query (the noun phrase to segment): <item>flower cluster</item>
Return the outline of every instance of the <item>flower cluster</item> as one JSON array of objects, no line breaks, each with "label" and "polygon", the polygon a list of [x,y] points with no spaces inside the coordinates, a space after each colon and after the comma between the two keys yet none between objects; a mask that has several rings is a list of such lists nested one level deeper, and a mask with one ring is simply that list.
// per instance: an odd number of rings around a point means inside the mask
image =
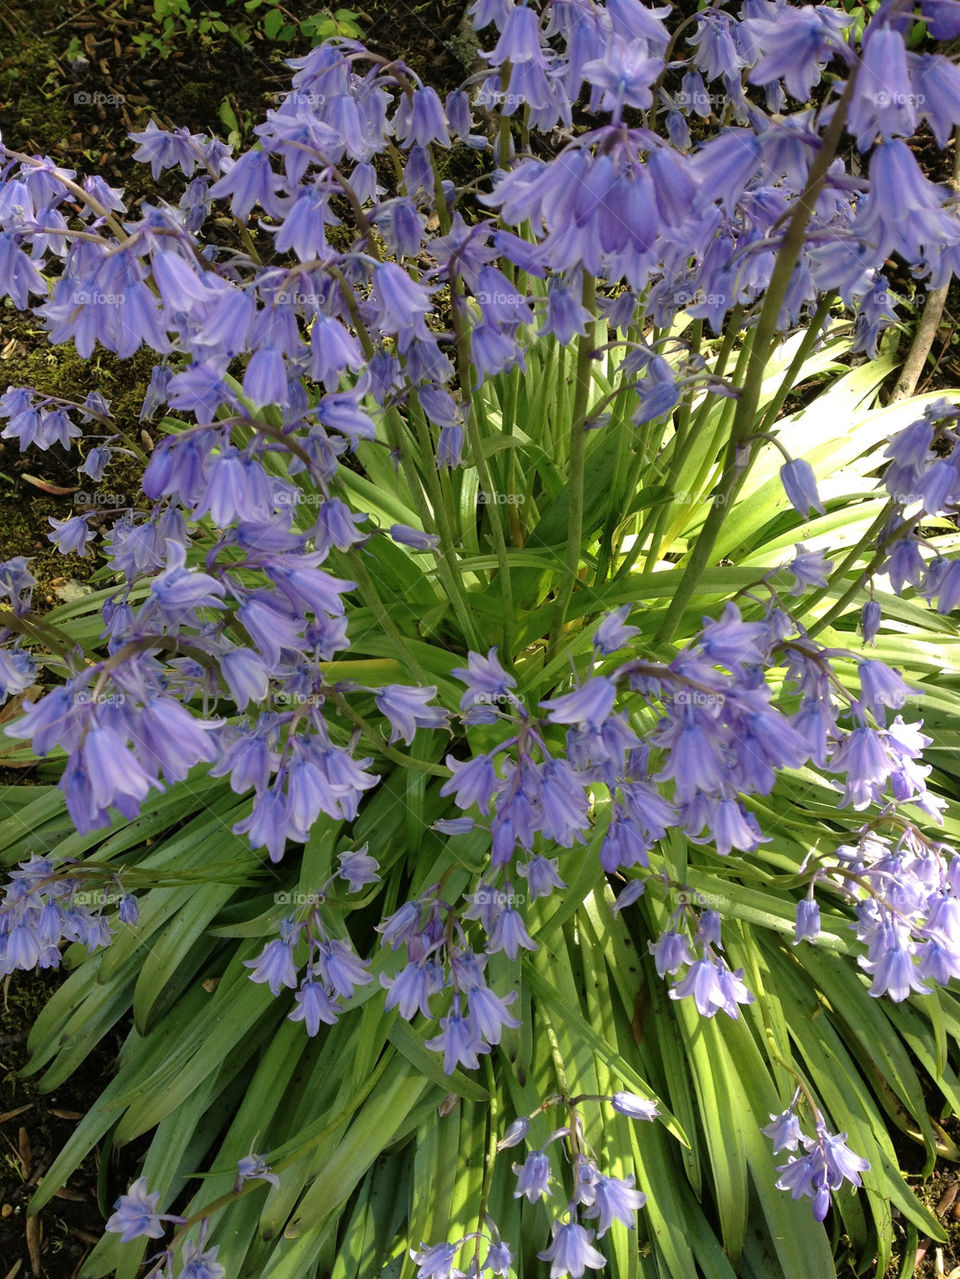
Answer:
[{"label": "flower cluster", "polygon": [[136,899],[132,894],[120,892],[109,894],[100,889],[90,889],[90,877],[71,876],[63,873],[63,864],[50,857],[35,856],[13,871],[0,899],[0,975],[5,976],[17,970],[60,967],[62,942],[79,942],[91,951],[110,944],[113,933],[102,908],[113,895],[118,901],[117,917],[122,925],[136,925],[139,913]]},{"label": "flower cluster", "polygon": [[[596,838],[598,869],[616,881],[619,911],[671,880],[659,847],[670,832],[729,861],[772,841],[762,805],[783,775],[811,765],[833,783],[839,805],[897,822],[907,804],[939,821],[942,803],[927,791],[922,724],[896,715],[913,693],[890,666],[817,643],[783,604],[768,573],[667,660],[652,660],[627,606],[595,609],[591,650],[571,681],[550,640],[514,653],[475,634],[462,567],[476,549],[509,566],[499,522],[485,546],[451,536],[464,467],[475,467],[487,499],[490,450],[473,397],[500,375],[524,369],[536,343],[577,347],[590,366],[600,320],[611,335],[621,424],[647,428],[693,396],[746,401],[676,321],[719,335],[774,306],[773,330],[790,333],[832,293],[852,319],[854,351],[871,353],[897,314],[884,271],[891,254],[934,288],[960,273],[960,221],[950,193],[924,176],[905,139],[924,121],[942,148],[960,119],[960,73],[945,56],[907,50],[903,0],[878,5],[857,48],[852,16],[816,6],[746,0],[737,15],[711,5],[673,34],[659,11],[629,0],[531,5],[474,0],[473,21],[496,30],[476,81],[441,98],[400,61],[387,63],[352,41],[332,41],[291,62],[293,91],[256,129],[257,144],[236,155],[217,138],[150,125],[135,135],[136,160],[185,179],[179,202],[128,208],[123,190],[0,143],[0,295],[43,318],[51,342],[156,357],[141,417],[160,438],[128,439],[97,391],[79,403],[13,385],[0,396],[1,435],[24,449],[89,444],[80,470],[98,483],[121,451],[140,457],[148,510],[131,501],[100,534],[87,513],[53,521],[49,539],[62,552],[103,552],[113,583],[95,653],[31,620],[32,573],[23,557],[0,565],[0,699],[32,689],[38,668],[29,644],[57,642],[64,681],[29,701],[5,733],[67,758],[59,785],[73,825],[84,834],[137,818],[154,796],[202,768],[251,801],[235,830],[276,864],[322,820],[352,824],[391,760],[409,764],[446,732],[454,737],[435,799],[451,803],[431,829],[447,840],[474,834],[487,857],[462,900],[439,879],[392,901],[377,930],[400,966],[380,976],[387,1009],[439,1023],[427,1042],[448,1072],[477,1066],[520,1023],[485,971],[535,951],[539,903],[566,888],[564,861]],[[817,885],[851,901],[872,991],[898,1000],[960,975],[957,858],[906,823],[897,844],[868,832],[815,870],[797,913],[795,944],[818,936]],[[960,562],[933,551],[916,530],[922,517],[954,516],[960,503],[959,411],[941,402],[890,440],[883,482],[891,503],[870,568],[948,612],[960,603]],[[380,880],[367,848],[346,854],[305,918],[287,915],[249,968],[316,1037],[374,975],[320,909],[337,875],[355,892]],[[77,905],[78,881],[40,857],[14,871],[0,910],[0,972],[56,964],[63,939],[104,946],[111,933],[103,914]],[[553,1279],[604,1264],[593,1242],[644,1204],[631,1179],[602,1174],[571,1101],[569,1122],[550,1139],[565,1142],[574,1191],[543,1253]],[[692,998],[702,1016],[737,1015],[755,997],[723,956],[720,913],[683,904],[650,949],[672,999]],[[439,609],[461,666],[425,654],[391,620],[391,606],[420,607],[390,589],[391,565],[428,570],[448,596]],[[825,1215],[830,1193],[862,1168],[816,1114],[816,1131],[777,1183]],[[505,1276],[512,1256],[496,1230],[414,1252],[421,1279],[446,1279],[467,1242],[488,1241],[483,1270]],[[164,1220],[141,1180],[120,1201],[108,1229],[158,1239]],[[810,462],[788,456],[779,474],[787,500],[802,517],[825,511]],[[488,162],[489,189],[441,178],[435,153],[463,145]],[[343,655],[373,617],[385,633],[366,655],[390,671],[366,684],[347,677]],[[787,566],[793,599],[826,586],[833,564],[803,547]],[[551,1160],[542,1146],[517,1167],[519,1197],[550,1196]],[[920,11],[936,39],[960,34],[960,4],[921,0]],[[204,1240],[184,1245],[184,1279],[223,1273]],[[491,141],[473,111],[493,101],[508,122]],[[873,599],[863,613],[864,640],[876,638],[883,612]],[[602,403],[581,412],[583,433],[609,422]],[[617,1093],[614,1109],[646,1119],[645,1102]],[[779,1117],[776,1140],[797,1149],[795,1118]],[[844,129],[863,158],[848,170],[839,152]],[[402,476],[404,503],[378,492],[388,477]],[[818,111],[807,100],[828,69],[833,77]],[[725,127],[707,138],[699,124],[717,114]],[[837,673],[855,658],[857,692]],[[136,903],[124,896],[119,919],[136,922]],[[239,1178],[268,1175],[253,1155]]]},{"label": "flower cluster", "polygon": [[[633,1230],[636,1212],[644,1206],[647,1196],[636,1189],[633,1175],[623,1178],[603,1174],[585,1143],[583,1125],[576,1106],[587,1100],[609,1102],[617,1113],[630,1118],[651,1121],[659,1114],[655,1103],[630,1092],[619,1092],[610,1097],[577,1097],[565,1099],[557,1095],[547,1098],[533,1116],[521,1116],[512,1123],[497,1146],[497,1152],[519,1145],[529,1132],[532,1119],[558,1104],[564,1104],[571,1119],[568,1125],[555,1130],[541,1147],[531,1152],[522,1163],[512,1165],[516,1180],[515,1198],[526,1198],[531,1204],[553,1195],[551,1184],[555,1184],[547,1149],[556,1142],[563,1142],[571,1165],[573,1192],[566,1211],[553,1220],[551,1244],[537,1254],[541,1260],[551,1262],[550,1279],[569,1275],[579,1279],[587,1268],[602,1269],[607,1260],[593,1244],[594,1237],[601,1239],[616,1221]],[[512,1260],[511,1250],[502,1240],[494,1222],[488,1217],[491,1233],[486,1259],[477,1271],[476,1258],[480,1250],[477,1243],[474,1260],[466,1271],[454,1267],[454,1260],[470,1241],[485,1237],[479,1230],[452,1243],[441,1243],[411,1251],[412,1260],[419,1266],[416,1279],[461,1279],[489,1270],[491,1274],[507,1276]],[[581,1225],[579,1218],[597,1222],[596,1230]]]},{"label": "flower cluster", "polygon": [[796,1111],[802,1090],[798,1088],[789,1107],[779,1115],[770,1115],[771,1123],[762,1130],[772,1140],[774,1155],[785,1149],[795,1151],[801,1143],[807,1153],[800,1156],[791,1154],[786,1163],[776,1169],[781,1175],[777,1183],[778,1189],[789,1190],[794,1201],[804,1196],[811,1198],[814,1217],[823,1221],[829,1208],[831,1195],[847,1180],[855,1187],[861,1186],[860,1173],[869,1170],[869,1163],[849,1150],[846,1144],[846,1133],[830,1134],[821,1115],[811,1101],[810,1106],[814,1113],[815,1136],[802,1135]]}]

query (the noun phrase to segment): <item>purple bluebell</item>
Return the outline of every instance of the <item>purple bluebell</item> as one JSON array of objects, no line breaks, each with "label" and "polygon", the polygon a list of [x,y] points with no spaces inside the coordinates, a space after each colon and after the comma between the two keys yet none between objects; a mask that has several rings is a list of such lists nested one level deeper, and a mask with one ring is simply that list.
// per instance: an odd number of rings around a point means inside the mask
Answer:
[{"label": "purple bluebell", "polygon": [[603,1237],[615,1221],[619,1221],[630,1229],[635,1228],[634,1214],[645,1205],[647,1196],[634,1188],[635,1177],[630,1175],[623,1179],[601,1175],[596,1178],[594,1189],[594,1203],[583,1212],[584,1219],[599,1218],[597,1234],[598,1239]]},{"label": "purple bluebell", "polygon": [[321,983],[314,981],[308,977],[302,984],[295,994],[296,1009],[287,1018],[292,1021],[304,1021],[308,1036],[312,1038],[318,1034],[321,1023],[332,1025],[336,1024],[341,1009],[329,992]]},{"label": "purple bluebell", "polygon": [[432,1019],[429,999],[442,988],[444,977],[438,966],[431,962],[422,963],[409,962],[396,977],[391,978],[381,973],[379,978],[381,986],[388,992],[385,1001],[385,1010],[397,1007],[402,1017],[409,1022],[418,1011],[428,1019]]},{"label": "purple bluebell", "polygon": [[587,1268],[598,1270],[606,1266],[606,1257],[591,1244],[595,1232],[586,1229],[574,1220],[564,1225],[556,1219],[552,1225],[553,1240],[550,1246],[537,1254],[540,1259],[551,1262],[550,1279],[558,1279],[568,1275],[573,1279],[581,1279]]},{"label": "purple bluebell", "polygon": [[496,1241],[491,1243],[487,1251],[485,1259],[481,1267],[481,1272],[489,1270],[491,1274],[507,1279],[514,1262],[514,1257],[508,1245],[498,1238]]},{"label": "purple bluebell", "polygon": [[525,1138],[530,1128],[530,1119],[526,1116],[520,1116],[509,1125],[504,1134],[497,1144],[498,1151],[516,1146]]},{"label": "purple bluebell", "polygon": [[422,1242],[419,1250],[410,1249],[410,1257],[418,1267],[417,1279],[457,1279],[465,1273],[454,1267],[454,1262],[464,1243],[460,1240],[455,1243],[441,1243],[429,1246]]},{"label": "purple bluebell", "polygon": [[633,637],[641,633],[641,628],[625,625],[632,609],[631,605],[627,604],[608,614],[594,632],[593,644],[599,655],[606,657],[612,655],[625,647]]},{"label": "purple bluebell", "polygon": [[558,861],[538,854],[531,857],[530,862],[520,862],[516,868],[518,875],[527,879],[531,899],[550,896],[554,890],[566,887],[558,872]]},{"label": "purple bluebell", "polygon": [[703,958],[694,962],[681,982],[670,988],[669,995],[671,999],[680,999],[692,996],[701,1015],[712,1017],[721,1009],[735,1020],[739,1015],[737,1005],[741,1003],[753,1003],[754,996],[743,983],[743,970],[732,971],[716,959]]},{"label": "purple bluebell", "polygon": [[510,906],[498,916],[488,940],[487,949],[491,954],[502,950],[511,961],[516,959],[519,949],[536,950],[537,946],[526,930],[523,918],[517,910]]},{"label": "purple bluebell", "polygon": [[368,847],[365,843],[361,848],[339,854],[340,867],[337,873],[338,877],[347,881],[349,892],[357,892],[367,885],[380,882],[379,864],[375,858],[368,853]]},{"label": "purple bluebell", "polygon": [[812,467],[805,459],[798,458],[784,464],[780,471],[780,478],[789,501],[796,511],[806,519],[811,509],[824,516],[825,510],[818,495],[816,480]]},{"label": "purple bluebell", "polygon": [[440,1019],[441,1033],[426,1041],[426,1047],[444,1054],[444,1072],[450,1075],[459,1064],[471,1069],[479,1069],[478,1054],[489,1052],[489,1046],[482,1040],[471,1019],[461,1012],[461,995],[455,994],[449,1015]]},{"label": "purple bluebell", "polygon": [[814,942],[819,937],[821,925],[819,908],[815,900],[811,897],[804,897],[797,902],[795,932],[792,944],[797,945],[804,940]]},{"label": "purple bluebell", "polygon": [[261,1155],[251,1154],[237,1161],[237,1189],[241,1187],[246,1180],[263,1180],[268,1181],[275,1186],[280,1186],[279,1177],[271,1171]]},{"label": "purple bluebell", "polygon": [[303,927],[292,919],[283,919],[279,926],[279,937],[269,941],[256,959],[244,961],[244,966],[252,969],[251,980],[258,983],[267,983],[273,996],[278,996],[284,986],[294,990],[298,983],[298,969],[293,960],[294,949]]},{"label": "purple bluebell", "polygon": [[440,546],[441,539],[436,535],[402,524],[393,524],[388,530],[389,536],[400,545],[407,546],[419,551],[433,550]]},{"label": "purple bluebell", "polygon": [[549,1185],[551,1177],[549,1158],[543,1151],[534,1151],[529,1154],[523,1164],[513,1164],[513,1171],[517,1178],[517,1186],[514,1192],[514,1198],[526,1197],[530,1203],[534,1203],[542,1197],[552,1195]]},{"label": "purple bluebell", "polygon": [[120,1234],[121,1243],[144,1237],[156,1239],[163,1237],[165,1228],[163,1222],[183,1224],[184,1218],[156,1212],[161,1192],[147,1193],[147,1178],[141,1177],[132,1184],[126,1193],[120,1196],[114,1205],[115,1211],[106,1224],[106,1231]]},{"label": "purple bluebell", "polygon": [[389,745],[400,739],[407,745],[411,744],[418,728],[443,728],[448,724],[449,714],[441,707],[429,707],[425,704],[436,698],[437,686],[417,687],[398,685],[388,685],[376,691],[375,698],[377,707],[390,723],[391,729]]},{"label": "purple bluebell", "polygon": [[614,1094],[611,1101],[614,1111],[631,1119],[650,1121],[657,1117],[660,1113],[655,1102],[630,1092],[621,1091]]},{"label": "purple bluebell", "polygon": [[183,1266],[178,1279],[225,1279],[226,1273],[224,1268],[217,1260],[219,1244],[206,1249],[199,1241],[187,1240],[183,1244],[181,1255]]},{"label": "purple bluebell", "polygon": [[773,1144],[773,1153],[776,1154],[785,1149],[796,1150],[801,1138],[801,1128],[795,1111],[792,1106],[779,1114],[770,1114],[771,1123],[764,1127],[761,1131],[770,1138]]}]

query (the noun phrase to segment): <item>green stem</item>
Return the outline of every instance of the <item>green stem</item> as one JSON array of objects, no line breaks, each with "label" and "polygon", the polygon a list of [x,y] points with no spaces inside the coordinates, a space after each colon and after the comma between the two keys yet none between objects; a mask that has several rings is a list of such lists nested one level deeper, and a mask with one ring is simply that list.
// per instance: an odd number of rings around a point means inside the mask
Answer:
[{"label": "green stem", "polygon": [[[488,498],[487,506],[499,572],[499,580],[504,612],[503,620],[501,657],[509,669],[514,661],[513,640],[513,595],[509,560],[500,507],[497,501],[487,460],[483,452],[478,416],[482,411],[481,397],[478,392],[470,395],[466,416],[467,434],[481,486]],[[452,285],[453,293],[452,317],[456,343],[460,384],[465,394],[473,387],[474,372],[470,358],[468,335],[464,328],[458,302],[459,288],[455,281]]]},{"label": "green stem", "polygon": [[[592,317],[578,343],[575,392],[571,421],[569,459],[570,497],[567,544],[562,577],[557,592],[549,640],[548,662],[555,656],[574,589],[580,560],[583,527],[586,435],[586,419],[591,379],[591,365],[596,339],[596,320]],[[583,286],[583,305],[593,317],[595,299],[595,282],[593,276],[585,275]]]},{"label": "green stem", "polygon": [[776,334],[780,311],[803,247],[806,231],[828,170],[840,143],[850,102],[857,82],[858,63],[851,72],[842,97],[834,111],[820,149],[813,161],[808,180],[791,217],[774,267],[757,323],[751,357],[735,411],[717,494],[687,562],[680,582],[655,636],[655,642],[664,644],[670,642],[696,590],[699,579],[709,561],[725,518],[749,470],[753,454],[760,445],[745,446],[744,442],[754,428],[765,368]]}]

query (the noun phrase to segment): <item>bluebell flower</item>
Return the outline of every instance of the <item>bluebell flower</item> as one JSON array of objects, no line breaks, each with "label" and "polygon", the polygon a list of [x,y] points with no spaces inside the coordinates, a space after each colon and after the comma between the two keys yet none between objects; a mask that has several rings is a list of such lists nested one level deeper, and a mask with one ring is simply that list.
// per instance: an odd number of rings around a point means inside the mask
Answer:
[{"label": "bluebell flower", "polygon": [[379,978],[381,986],[388,992],[384,1006],[387,1011],[397,1006],[401,1016],[409,1022],[418,1010],[428,1019],[432,1019],[429,999],[442,988],[444,978],[441,970],[433,962],[409,962],[396,977],[391,978],[382,973]]},{"label": "bluebell flower", "polygon": [[465,684],[467,688],[460,701],[460,710],[467,710],[478,702],[509,701],[513,699],[510,690],[516,687],[516,679],[503,669],[495,646],[490,649],[486,658],[472,651],[468,653],[468,667],[456,667],[451,670],[451,675]]},{"label": "bluebell flower", "polygon": [[803,940],[816,941],[820,933],[820,912],[816,901],[811,897],[804,897],[797,902],[795,932],[792,944],[797,945]]},{"label": "bluebell flower", "polygon": [[743,970],[731,971],[722,963],[714,959],[703,958],[694,962],[683,980],[669,989],[669,997],[673,999],[693,997],[700,1014],[711,1018],[722,1009],[734,1020],[739,1016],[737,1005],[741,1003],[753,1003],[754,997],[743,983]]},{"label": "bluebell flower", "polygon": [[492,53],[483,55],[495,67],[507,61],[513,66],[530,61],[541,63],[545,62],[545,55],[541,44],[539,15],[536,10],[520,5],[510,5],[502,24],[500,37]]},{"label": "bluebell flower", "polygon": [[422,1242],[420,1250],[410,1249],[410,1257],[418,1267],[417,1279],[457,1279],[464,1273],[454,1267],[454,1261],[462,1246],[463,1240],[453,1244],[443,1243],[428,1246]]},{"label": "bluebell flower", "polygon": [[874,644],[882,615],[882,610],[878,601],[871,599],[863,606],[861,613],[861,632],[864,644]]},{"label": "bluebell flower", "polygon": [[536,950],[537,946],[526,930],[523,919],[519,912],[510,905],[498,917],[490,934],[486,950],[492,953],[502,950],[511,961],[516,959],[519,949]]},{"label": "bluebell flower", "polygon": [[139,905],[136,897],[129,893],[122,894],[119,904],[118,915],[121,923],[130,926],[135,926],[139,918]]},{"label": "bluebell flower", "polygon": [[445,835],[460,835],[468,833],[474,829],[475,823],[474,818],[464,817],[463,818],[443,819],[439,820],[433,824],[432,828]]},{"label": "bluebell flower", "polygon": [[590,315],[574,291],[559,279],[551,276],[547,285],[546,305],[543,324],[537,336],[541,337],[549,334],[555,337],[561,346],[569,345],[575,337],[585,334]]},{"label": "bluebell flower", "polygon": [[489,1052],[489,1046],[481,1039],[470,1018],[463,1015],[461,1009],[461,995],[455,994],[449,1015],[440,1019],[441,1033],[426,1041],[426,1047],[444,1054],[444,1072],[450,1075],[459,1064],[471,1069],[479,1069],[478,1054]]},{"label": "bluebell flower", "polygon": [[606,615],[594,633],[593,644],[600,656],[610,656],[625,647],[633,637],[641,633],[640,628],[624,625],[633,607],[627,604]]},{"label": "bluebell flower", "polygon": [[831,566],[831,562],[822,551],[807,551],[798,546],[795,558],[783,567],[794,576],[795,581],[789,592],[791,596],[800,595],[810,587],[826,587]]},{"label": "bluebell flower", "polygon": [[513,1172],[518,1177],[517,1186],[514,1192],[514,1198],[526,1197],[530,1203],[534,1203],[542,1197],[552,1195],[549,1185],[551,1177],[549,1159],[542,1151],[534,1151],[529,1154],[523,1164],[513,1164]]},{"label": "bluebell flower", "polygon": [[373,291],[370,299],[377,306],[377,322],[383,330],[396,335],[399,349],[402,353],[406,351],[414,338],[429,340],[430,334],[425,318],[431,309],[430,290],[416,281],[399,265],[387,262],[378,263],[373,273]]},{"label": "bluebell flower", "polygon": [[197,147],[198,135],[192,135],[185,129],[179,129],[172,133],[159,128],[152,117],[143,131],[129,134],[130,139],[139,144],[132,158],[141,163],[150,163],[152,177],[156,181],[164,169],[181,166],[186,176],[191,176],[199,157]]},{"label": "bluebell flower", "polygon": [[503,1241],[498,1239],[490,1244],[484,1261],[481,1267],[481,1271],[489,1270],[493,1275],[500,1276],[506,1279],[514,1262],[514,1258],[510,1249]]},{"label": "bluebell flower", "polygon": [[339,1006],[322,984],[307,978],[295,994],[296,1009],[287,1017],[292,1021],[304,1021],[308,1036],[312,1038],[317,1035],[321,1023],[335,1025],[341,1010]]},{"label": "bluebell flower", "polygon": [[632,1174],[623,1179],[601,1175],[596,1178],[594,1189],[594,1203],[582,1213],[585,1219],[599,1218],[597,1234],[598,1239],[603,1237],[616,1219],[630,1229],[635,1228],[634,1214],[644,1206],[647,1198],[645,1194],[634,1189],[635,1178]]},{"label": "bluebell flower", "polygon": [[337,873],[340,879],[347,880],[349,892],[357,892],[367,885],[380,882],[379,865],[376,859],[368,853],[368,847],[365,843],[361,848],[339,854],[340,869]]},{"label": "bluebell flower", "polygon": [[549,1248],[537,1254],[540,1259],[551,1262],[550,1279],[560,1279],[564,1276],[569,1276],[573,1279],[581,1279],[587,1268],[598,1270],[606,1266],[606,1259],[601,1252],[592,1246],[594,1231],[589,1231],[574,1221],[564,1224],[555,1219],[552,1227],[553,1241]]},{"label": "bluebell flower", "polygon": [[920,8],[930,34],[936,40],[951,40],[960,35],[960,7],[955,0],[920,0]]},{"label": "bluebell flower", "polygon": [[538,854],[531,857],[529,862],[522,862],[517,865],[517,874],[527,879],[531,900],[549,896],[554,890],[566,887],[565,882],[558,876],[558,859],[550,859]]},{"label": "bluebell flower", "polygon": [[182,1248],[181,1259],[184,1264],[178,1279],[223,1279],[226,1273],[224,1268],[217,1260],[219,1245],[206,1249],[198,1242],[186,1239]]},{"label": "bluebell flower", "polygon": [[162,1237],[165,1229],[163,1222],[182,1224],[185,1218],[158,1213],[157,1208],[161,1192],[148,1193],[146,1178],[141,1177],[132,1184],[127,1192],[116,1200],[114,1213],[108,1220],[105,1227],[107,1231],[120,1234],[122,1243],[143,1237],[157,1239]]},{"label": "bluebell flower", "polygon": [[927,122],[936,139],[939,149],[944,149],[958,120],[958,102],[960,98],[960,69],[942,55],[925,53],[918,56],[909,53],[908,59],[911,69],[911,81],[918,115]]},{"label": "bluebell flower", "polygon": [[880,262],[895,251],[910,263],[923,258],[925,247],[942,242],[953,245],[957,239],[956,226],[942,210],[945,193],[925,177],[907,143],[899,138],[876,144],[871,154],[869,168],[869,193],[859,208],[852,229],[854,234],[870,242]]},{"label": "bluebell flower", "polygon": [[801,1138],[801,1132],[799,1122],[795,1110],[791,1107],[778,1115],[770,1114],[771,1123],[760,1130],[773,1141],[773,1153],[777,1154],[784,1149],[796,1150]]},{"label": "bluebell flower", "polygon": [[243,961],[245,966],[253,970],[250,975],[252,982],[267,983],[273,996],[279,995],[283,987],[294,989],[298,983],[298,969],[293,958],[294,949],[302,927],[290,918],[280,922],[280,936],[268,942],[256,959]]},{"label": "bluebell flower", "polygon": [[284,183],[271,168],[269,153],[261,150],[250,150],[243,153],[212,186],[209,193],[212,197],[231,196],[231,212],[241,221],[246,221],[254,205],[258,203],[264,212],[274,217],[283,217],[286,210],[276,194]]},{"label": "bluebell flower", "polygon": [[530,1119],[526,1116],[521,1116],[511,1122],[503,1136],[497,1144],[498,1151],[516,1146],[525,1138],[530,1128]]},{"label": "bluebell flower", "polygon": [[25,650],[17,648],[12,650],[0,650],[0,699],[22,692],[32,684],[36,670],[35,662]]},{"label": "bluebell flower", "polygon": [[389,685],[375,691],[375,699],[378,709],[390,721],[391,731],[389,741],[391,745],[399,738],[407,745],[411,744],[418,728],[443,728],[448,724],[449,714],[441,707],[427,707],[426,703],[433,699],[437,692],[436,686],[417,687],[398,685]]},{"label": "bluebell flower", "polygon": [[512,991],[503,997],[497,996],[487,985],[480,985],[470,988],[468,995],[468,1019],[475,1030],[486,1043],[493,1045],[500,1044],[503,1028],[518,1029],[522,1024],[508,1012],[507,1007],[516,999],[516,992]]},{"label": "bluebell flower", "polygon": [[356,986],[369,984],[373,980],[371,974],[365,971],[364,965],[369,965],[369,960],[363,961],[359,959],[350,945],[337,939],[330,939],[317,943],[311,961],[312,966],[320,975],[328,986],[339,996],[345,999],[352,998]]},{"label": "bluebell flower", "polygon": [[492,760],[488,755],[482,755],[465,762],[457,761],[453,756],[447,755],[445,762],[454,775],[441,787],[440,796],[454,795],[455,804],[462,809],[470,808],[475,802],[484,816],[490,812],[490,805],[497,782]]},{"label": "bluebell flower", "polygon": [[794,1201],[806,1195],[811,1198],[814,1217],[822,1222],[829,1207],[831,1191],[839,1188],[845,1179],[855,1186],[862,1185],[860,1173],[869,1169],[869,1163],[846,1148],[846,1133],[830,1135],[818,1116],[816,1138],[804,1137],[803,1142],[808,1154],[800,1157],[791,1156],[786,1165],[780,1166],[777,1170],[781,1175],[776,1184],[778,1188],[789,1190]]},{"label": "bluebell flower", "polygon": [[611,1101],[614,1111],[631,1119],[651,1121],[660,1114],[656,1102],[630,1092],[621,1091],[614,1094]]},{"label": "bluebell flower", "polygon": [[811,466],[805,459],[798,458],[782,465],[780,472],[780,478],[789,501],[796,511],[806,519],[811,509],[822,515],[826,513],[818,495],[815,475]]},{"label": "bluebell flower", "polygon": [[802,104],[808,100],[812,88],[819,83],[822,67],[833,51],[842,49],[844,39],[844,30],[853,20],[853,16],[829,10],[825,5],[799,7],[780,7],[767,18],[750,18],[746,24],[749,37],[761,55],[749,73],[749,83],[764,85],[776,80],[782,80],[791,96]]},{"label": "bluebell flower", "polygon": [[611,41],[606,46],[603,57],[586,62],[581,69],[582,78],[604,90],[600,105],[603,111],[611,113],[615,121],[619,121],[624,106],[646,109],[653,103],[651,86],[658,80],[663,68],[662,60],[650,56],[647,41],[641,38],[631,41]]},{"label": "bluebell flower", "polygon": [[389,535],[396,543],[421,551],[433,550],[439,547],[441,539],[437,536],[409,526],[400,524],[393,524],[388,530]]},{"label": "bluebell flower", "polygon": [[581,688],[572,693],[540,703],[541,708],[548,712],[548,719],[553,723],[570,724],[598,730],[611,714],[616,697],[616,688],[612,681],[603,677],[594,677]]}]

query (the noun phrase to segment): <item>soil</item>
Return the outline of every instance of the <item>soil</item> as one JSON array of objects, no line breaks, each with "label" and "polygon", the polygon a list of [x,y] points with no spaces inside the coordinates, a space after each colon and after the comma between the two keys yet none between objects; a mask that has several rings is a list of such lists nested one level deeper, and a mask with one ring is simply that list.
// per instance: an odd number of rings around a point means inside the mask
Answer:
[{"label": "soil", "polygon": [[[0,8],[0,132],[9,146],[45,155],[126,188],[128,205],[157,188],[145,167],[128,163],[134,147],[126,135],[154,120],[162,127],[238,135],[240,142],[251,142],[253,127],[290,80],[284,59],[307,52],[314,42],[296,30],[285,44],[271,39],[252,21],[241,39],[235,25],[245,16],[239,0],[212,0],[211,5],[182,3],[193,30],[177,19],[167,40],[154,18],[154,0],[37,0]],[[119,1039],[109,1035],[85,1070],[49,1095],[39,1091],[34,1078],[22,1078],[28,1029],[59,980],[56,971],[7,978],[0,1007],[0,1278],[75,1279],[84,1256],[97,1239],[110,1204],[127,1182],[124,1167],[103,1169],[98,1200],[99,1147],[38,1217],[26,1218],[26,1206],[35,1186],[112,1070]],[[76,475],[75,460],[59,449],[18,451],[16,443],[0,442],[0,560],[23,554],[32,556],[40,607],[53,605],[64,588],[86,580],[97,566],[93,557],[61,556],[46,539],[50,517],[65,518],[93,492],[98,509],[110,509],[104,495],[139,493],[139,463],[131,457],[114,460],[98,487]],[[91,363],[80,360],[72,346],[50,347],[37,320],[0,303],[0,385],[33,385],[44,392],[81,401],[94,388],[109,401],[119,427],[135,444],[141,441],[139,411],[154,360],[148,353],[123,362],[99,350]],[[401,56],[416,73],[443,93],[455,87],[476,70],[477,44],[466,24],[463,0],[358,0],[357,21],[370,48],[390,58]],[[951,1242],[940,1251],[921,1240],[914,1267],[900,1255],[886,1276],[950,1274],[960,1263],[960,1183],[954,1166],[942,1160],[929,1176],[910,1178],[917,1193],[943,1220]],[[960,289],[954,284],[922,390],[955,383],[959,377]],[[317,12],[307,0],[285,0],[283,11],[295,23]],[[921,156],[932,178],[946,180],[945,158],[933,149]],[[0,786],[27,783],[34,770],[1,770]],[[916,1148],[905,1140],[900,1155],[904,1169],[917,1168]],[[203,20],[222,22],[234,30],[199,29]]]}]

